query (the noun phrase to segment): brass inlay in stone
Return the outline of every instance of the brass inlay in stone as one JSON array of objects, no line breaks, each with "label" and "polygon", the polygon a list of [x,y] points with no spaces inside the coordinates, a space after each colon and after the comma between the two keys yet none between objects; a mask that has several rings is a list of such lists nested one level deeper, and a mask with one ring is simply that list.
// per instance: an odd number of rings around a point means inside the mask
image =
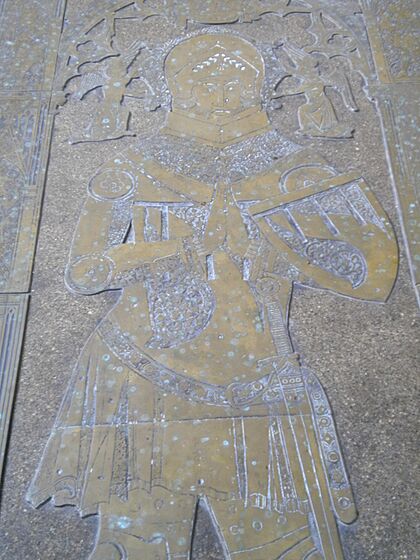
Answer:
[{"label": "brass inlay in stone", "polygon": [[42,196],[46,162],[49,148],[48,133],[51,129],[51,120],[48,96],[41,94],[16,94],[13,98],[10,94],[6,97],[1,97],[0,117],[2,126],[0,132],[0,217],[0,292],[24,292],[29,290]]},{"label": "brass inlay in stone", "polygon": [[188,0],[184,2],[180,2],[177,0],[171,0],[169,3],[173,5],[179,21],[183,26],[190,22],[196,22],[204,24],[231,24],[236,22],[247,23],[257,19],[265,14],[274,13],[282,15],[283,13],[288,11],[290,0],[269,0],[262,3],[257,1],[241,0],[232,0],[228,2],[221,0]]},{"label": "brass inlay in stone", "polygon": [[0,433],[1,449],[0,478],[2,469],[20,354],[20,349],[29,291],[49,152],[54,108],[52,91],[64,9],[64,2],[0,2],[0,301],[4,333],[0,340]]},{"label": "brass inlay in stone", "polygon": [[8,295],[0,294],[0,474],[2,471],[6,448],[8,431],[11,417],[17,376],[20,357],[20,352],[24,330],[28,300],[29,296],[25,294],[14,295],[10,294]]},{"label": "brass inlay in stone", "polygon": [[[356,520],[357,512],[329,404],[320,382],[296,351],[289,332],[288,313],[295,285],[319,288],[362,301],[385,302],[393,287],[399,264],[394,228],[360,170],[342,169],[318,153],[323,143],[352,142],[362,94],[376,98],[380,110],[414,282],[419,287],[417,161],[414,157],[419,69],[409,2],[363,0],[362,5],[375,67],[371,63],[366,35],[348,26],[338,7],[325,8],[325,2],[181,0],[122,2],[90,3],[73,22],[62,25],[67,2],[0,2],[1,29],[0,66],[0,469],[1,475],[20,355],[55,104],[84,103],[95,95],[99,102],[85,126],[74,131],[68,143],[116,141],[124,136],[131,146],[101,165],[91,176],[65,273],[66,286],[76,294],[88,296],[111,290],[120,292],[117,303],[92,333],[81,354],[27,497],[35,507],[51,499],[56,506],[74,505],[82,516],[97,514],[99,527],[91,560],[186,560],[189,556],[198,503],[207,513],[227,560],[340,560],[344,557],[338,529]],[[301,96],[294,129],[305,148],[285,137],[274,114],[294,96]],[[151,135],[135,128],[132,103],[141,103],[149,112],[166,114],[162,127]],[[262,17],[278,28],[277,39],[269,45],[251,29]],[[283,33],[282,20],[302,17],[293,37]],[[161,22],[164,39],[152,40],[147,28]],[[141,33],[127,31],[130,22],[140,26]]]},{"label": "brass inlay in stone", "polygon": [[268,118],[261,106],[261,90],[264,78],[264,62],[261,56],[251,44],[233,37],[215,34],[206,37],[198,36],[187,42],[181,43],[171,51],[166,63],[166,76],[173,99],[172,109],[168,116],[166,131],[170,134],[182,136],[186,134],[215,147],[224,147],[262,133],[270,128]]},{"label": "brass inlay in stone", "polygon": [[[313,149],[302,147],[283,137],[272,125],[266,106],[277,93],[264,86],[270,75],[265,58],[255,43],[228,28],[203,30],[184,37],[174,23],[178,36],[149,70],[166,77],[169,96],[166,124],[154,137],[133,142],[131,147],[99,167],[90,179],[66,270],[67,288],[81,296],[119,289],[119,300],[90,337],[80,357],[37,472],[28,491],[28,500],[36,507],[51,498],[56,506],[74,505],[82,515],[99,514],[99,531],[91,560],[119,559],[169,560],[189,558],[197,501],[208,511],[227,558],[248,560],[343,559],[337,523],[351,524],[357,515],[328,400],[315,374],[302,365],[289,336],[288,311],[295,283],[331,290],[353,298],[384,303],[393,288],[399,258],[393,229],[382,207],[359,171],[340,172]],[[322,106],[299,120],[304,132],[314,137],[347,138],[351,134],[331,119],[325,127],[324,113],[332,110],[324,98],[327,82],[313,83],[313,55],[307,51],[298,70],[306,91],[317,86]],[[99,47],[117,45],[112,12],[110,18],[98,21]],[[242,21],[242,11],[234,19],[216,2],[206,11],[205,23]],[[114,121],[108,139],[122,135]],[[100,126],[95,137],[83,141],[105,140]],[[105,93],[103,112],[113,107]],[[343,89],[343,99],[352,100],[351,89]],[[190,19],[199,21],[197,1]],[[311,21],[324,25],[316,12]],[[126,83],[126,72],[117,83]]]},{"label": "brass inlay in stone", "polygon": [[363,5],[378,80],[375,92],[382,117],[384,137],[395,187],[409,263],[418,302],[420,306],[420,205],[417,185],[420,177],[418,132],[419,128],[420,78],[420,44],[418,40],[418,30],[417,3],[412,0],[401,2],[393,0],[380,1],[376,0],[372,1],[364,0]]}]

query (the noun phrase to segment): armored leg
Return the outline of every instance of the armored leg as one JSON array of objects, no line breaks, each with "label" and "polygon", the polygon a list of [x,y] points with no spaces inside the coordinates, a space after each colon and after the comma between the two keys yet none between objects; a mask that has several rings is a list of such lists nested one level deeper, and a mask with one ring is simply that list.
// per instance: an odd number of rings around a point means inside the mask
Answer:
[{"label": "armored leg", "polygon": [[[306,559],[308,554],[316,553],[317,549],[312,537],[307,514],[298,512],[290,513],[285,516],[275,511],[246,506],[242,500],[226,501],[211,500],[208,502],[226,548],[232,560],[276,560],[284,558],[288,560],[301,560]],[[314,556],[313,560],[318,557]]]},{"label": "armored leg", "polygon": [[162,487],[156,487],[150,492],[143,490],[130,491],[127,502],[122,501],[117,498],[112,498],[110,503],[102,506],[100,512],[100,526],[95,548],[89,560],[185,560],[189,557],[196,499],[191,496],[175,495]]}]

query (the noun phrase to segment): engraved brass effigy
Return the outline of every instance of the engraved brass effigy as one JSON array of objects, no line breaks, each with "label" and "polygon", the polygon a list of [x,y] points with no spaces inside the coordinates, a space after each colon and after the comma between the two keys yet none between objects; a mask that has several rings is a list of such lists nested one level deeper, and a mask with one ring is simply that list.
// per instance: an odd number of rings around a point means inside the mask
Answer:
[{"label": "engraved brass effigy", "polygon": [[89,182],[88,193],[75,236],[66,273],[67,288],[80,295],[91,295],[107,290],[120,290],[119,301],[93,332],[80,357],[40,465],[27,496],[36,507],[51,498],[56,506],[73,504],[83,516],[99,514],[99,531],[91,560],[168,560],[189,558],[197,501],[209,511],[227,558],[248,560],[343,559],[338,524],[354,522],[357,513],[328,401],[315,374],[302,365],[288,334],[288,308],[295,283],[332,290],[347,297],[385,302],[393,286],[397,268],[397,247],[391,223],[359,171],[340,172],[312,149],[294,144],[273,127],[261,99],[267,64],[254,42],[219,28],[179,38],[164,58],[164,74],[172,99],[165,126],[153,137],[133,142],[131,147],[99,168]]}]

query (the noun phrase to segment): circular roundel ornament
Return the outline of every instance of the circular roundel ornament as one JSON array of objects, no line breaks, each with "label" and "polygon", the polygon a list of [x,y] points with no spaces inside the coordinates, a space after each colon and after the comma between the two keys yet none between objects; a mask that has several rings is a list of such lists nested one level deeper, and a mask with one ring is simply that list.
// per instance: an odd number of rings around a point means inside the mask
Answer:
[{"label": "circular roundel ornament", "polygon": [[88,295],[95,294],[107,289],[111,280],[114,267],[114,263],[109,257],[100,255],[84,255],[73,261],[66,271],[66,283],[69,288],[77,293],[82,293]]},{"label": "circular roundel ornament", "polygon": [[281,178],[279,185],[281,191],[287,193],[295,192],[306,187],[308,187],[335,176],[336,172],[328,166],[304,165],[288,172],[283,176]]},{"label": "circular roundel ornament", "polygon": [[121,199],[129,196],[134,191],[135,185],[135,180],[128,172],[116,169],[109,169],[101,172],[92,178],[89,184],[89,193],[95,198],[99,200],[109,200],[111,201]]}]

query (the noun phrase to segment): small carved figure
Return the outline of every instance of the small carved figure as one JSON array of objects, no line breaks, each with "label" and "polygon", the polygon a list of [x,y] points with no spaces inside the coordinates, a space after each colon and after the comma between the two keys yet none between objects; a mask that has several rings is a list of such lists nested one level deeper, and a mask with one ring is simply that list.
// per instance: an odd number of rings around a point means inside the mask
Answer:
[{"label": "small carved figure", "polygon": [[[385,213],[359,173],[339,173],[314,151],[302,149],[273,129],[260,98],[266,69],[260,51],[250,42],[234,35],[213,32],[178,41],[165,58],[165,75],[173,100],[164,129],[100,167],[91,180],[66,271],[66,283],[75,294],[90,295],[106,290],[120,290],[120,299],[89,339],[81,355],[28,497],[35,506],[52,498],[55,505],[74,504],[82,515],[100,514],[100,528],[91,560],[186,560],[189,556],[197,500],[209,509],[227,558],[238,560],[343,559],[337,523],[351,523],[357,514],[328,402],[316,375],[301,365],[288,334],[288,307],[295,282],[329,289],[346,296],[377,301],[385,301],[393,285],[397,263],[396,240]],[[311,62],[303,58],[313,82],[318,84]],[[321,131],[323,118],[313,117]]]},{"label": "small carved figure", "polygon": [[[142,42],[138,40],[134,41],[128,48],[122,48],[116,45],[114,16],[109,15],[96,26],[97,30],[93,38],[89,36],[85,41],[77,44],[69,58],[69,64],[65,81],[65,87],[67,91],[65,99],[71,95],[74,100],[82,100],[90,93],[96,91],[99,97],[99,108],[86,128],[82,137],[73,138],[71,143],[110,140],[132,135],[129,130],[130,111],[123,104],[127,87],[137,76],[135,68],[133,64],[142,49]],[[69,94],[69,88],[74,90]]]},{"label": "small carved figure", "polygon": [[[298,109],[298,116],[301,133],[312,137],[337,138],[345,138],[352,137],[354,129],[339,123],[335,109],[326,92],[327,87],[333,88],[339,92],[347,109],[351,111],[358,111],[349,81],[344,72],[334,69],[329,72],[320,73],[320,60],[295,46],[290,44],[284,44],[282,48],[292,62],[284,62],[288,74],[281,81],[277,89],[281,89],[279,97],[304,94],[307,102]],[[286,85],[291,78],[298,81],[298,85]]]},{"label": "small carved figure", "polygon": [[90,92],[99,88],[103,97],[103,102],[99,111],[97,111],[92,121],[86,129],[83,141],[99,141],[119,138],[123,136],[131,135],[128,130],[129,126],[130,111],[122,105],[128,84],[136,77],[135,71],[131,69],[131,65],[141,50],[141,43],[137,40],[125,51],[118,50],[115,54],[108,56],[106,67],[98,71],[94,65],[88,64],[82,66],[82,72],[75,98],[82,99]]}]

